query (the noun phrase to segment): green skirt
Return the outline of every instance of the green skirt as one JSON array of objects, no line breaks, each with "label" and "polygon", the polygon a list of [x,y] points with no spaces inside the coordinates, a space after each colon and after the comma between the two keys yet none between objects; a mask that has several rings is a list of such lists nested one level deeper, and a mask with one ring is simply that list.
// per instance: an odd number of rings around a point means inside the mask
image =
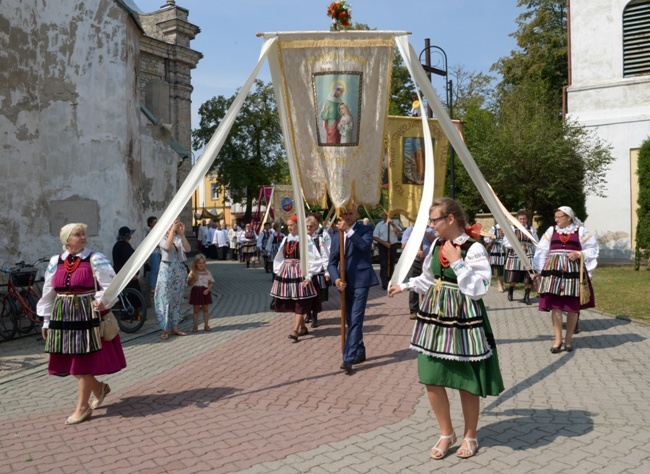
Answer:
[{"label": "green skirt", "polygon": [[499,365],[497,351],[489,321],[484,314],[483,321],[486,335],[491,344],[492,354],[488,358],[477,361],[463,361],[449,360],[437,357],[433,357],[422,353],[418,353],[418,373],[420,382],[426,385],[441,386],[465,391],[482,397],[491,396],[496,396],[503,391],[504,387]]}]

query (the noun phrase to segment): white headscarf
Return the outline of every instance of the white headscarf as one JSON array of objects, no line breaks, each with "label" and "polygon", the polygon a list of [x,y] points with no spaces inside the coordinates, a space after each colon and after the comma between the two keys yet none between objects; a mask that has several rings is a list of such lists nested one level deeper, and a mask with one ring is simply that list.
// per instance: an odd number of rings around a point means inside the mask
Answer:
[{"label": "white headscarf", "polygon": [[576,224],[576,226],[583,226],[583,223],[576,216],[574,211],[570,207],[566,206],[561,206],[556,209],[556,211],[561,211],[572,219],[572,222]]}]

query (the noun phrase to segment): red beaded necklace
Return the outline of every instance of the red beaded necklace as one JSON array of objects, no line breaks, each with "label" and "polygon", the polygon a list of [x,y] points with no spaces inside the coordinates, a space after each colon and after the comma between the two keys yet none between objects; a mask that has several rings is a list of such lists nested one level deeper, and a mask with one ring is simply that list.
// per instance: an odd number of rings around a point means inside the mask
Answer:
[{"label": "red beaded necklace", "polygon": [[298,241],[287,241],[286,246],[287,250],[287,254],[291,255],[294,254],[299,243]]},{"label": "red beaded necklace", "polygon": [[64,268],[66,272],[66,273],[70,274],[74,272],[79,266],[81,262],[81,258],[77,257],[69,256],[64,262]]}]

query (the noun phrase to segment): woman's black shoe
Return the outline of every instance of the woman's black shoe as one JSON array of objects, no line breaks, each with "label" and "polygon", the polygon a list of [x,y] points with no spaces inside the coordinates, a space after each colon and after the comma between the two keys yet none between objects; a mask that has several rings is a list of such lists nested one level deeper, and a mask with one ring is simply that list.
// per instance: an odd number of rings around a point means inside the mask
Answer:
[{"label": "woman's black shoe", "polygon": [[554,354],[560,353],[562,350],[562,345],[561,345],[557,347],[554,347],[556,346],[551,347],[550,352]]},{"label": "woman's black shoe", "polygon": [[312,322],[312,314],[310,313],[305,316],[305,323],[309,323]]},{"label": "woman's black shoe", "polygon": [[318,318],[317,314],[315,313],[314,312],[312,319],[311,328],[314,329],[319,327]]},{"label": "woman's black shoe", "polygon": [[565,344],[564,348],[566,352],[572,352],[573,350],[573,346],[568,346]]},{"label": "woman's black shoe", "polygon": [[525,292],[523,300],[524,304],[529,305],[531,305],[530,296],[530,289],[525,289]]},{"label": "woman's black shoe", "polygon": [[513,301],[514,286],[510,286],[508,289],[508,293],[507,298],[509,301]]}]

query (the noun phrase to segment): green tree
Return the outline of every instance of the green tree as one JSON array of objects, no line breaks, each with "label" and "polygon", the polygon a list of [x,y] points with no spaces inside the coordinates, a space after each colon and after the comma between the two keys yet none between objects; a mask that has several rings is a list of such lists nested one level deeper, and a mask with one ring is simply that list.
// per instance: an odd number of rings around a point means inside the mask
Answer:
[{"label": "green tree", "polygon": [[636,231],[635,264],[635,270],[639,270],[642,251],[646,252],[646,258],[648,258],[648,251],[650,248],[650,153],[650,137],[643,142],[639,152],[638,159],[638,171],[637,171],[639,190],[638,203],[639,207],[637,210],[638,221]]},{"label": "green tree", "polygon": [[518,6],[527,8],[517,19],[518,29],[511,36],[515,38],[519,49],[511,52],[510,56],[499,60],[496,64],[492,66],[492,70],[498,72],[503,78],[498,88],[503,91],[527,81],[531,78],[540,79],[545,83],[556,106],[561,109],[562,88],[568,84],[567,20],[566,9],[566,0],[519,0]]},{"label": "green tree", "polygon": [[389,109],[389,115],[404,116],[408,116],[410,112],[414,100],[415,88],[409,72],[403,62],[402,57],[395,48],[393,55]]},{"label": "green tree", "polygon": [[[243,105],[227,138],[211,169],[216,172],[218,184],[223,185],[230,198],[236,202],[246,202],[245,221],[251,221],[253,199],[257,197],[259,187],[270,182],[287,180],[288,169],[277,108],[272,85],[256,79],[254,86]],[[226,112],[234,100],[235,95],[229,98],[218,96],[203,103],[199,110],[200,119],[199,128],[193,131],[193,148],[198,151],[207,144],[224,117]]]},{"label": "green tree", "polygon": [[[586,129],[573,122],[560,120],[544,81],[528,81],[500,94],[492,112],[476,107],[469,109],[464,134],[468,146],[484,175],[506,207],[512,209],[526,208],[532,216],[533,211],[543,218],[542,228],[552,224],[553,209],[561,205],[570,205],[580,218],[585,218],[585,193],[602,197],[607,167],[613,160],[609,146]],[[470,195],[462,197],[465,202],[476,205],[478,197]]]}]

